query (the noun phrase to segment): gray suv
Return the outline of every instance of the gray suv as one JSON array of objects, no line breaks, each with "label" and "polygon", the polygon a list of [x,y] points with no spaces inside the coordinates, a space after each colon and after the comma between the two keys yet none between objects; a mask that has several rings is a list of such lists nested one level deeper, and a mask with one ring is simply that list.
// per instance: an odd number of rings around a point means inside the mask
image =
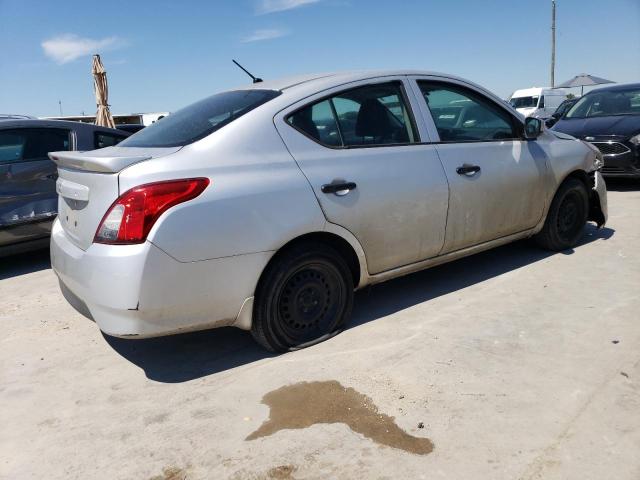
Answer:
[{"label": "gray suv", "polygon": [[0,120],[0,256],[47,246],[52,223],[57,213],[57,196],[56,191],[57,167],[47,156],[49,151],[80,150],[85,151],[115,145],[131,134],[129,133],[77,122],[13,118]]}]

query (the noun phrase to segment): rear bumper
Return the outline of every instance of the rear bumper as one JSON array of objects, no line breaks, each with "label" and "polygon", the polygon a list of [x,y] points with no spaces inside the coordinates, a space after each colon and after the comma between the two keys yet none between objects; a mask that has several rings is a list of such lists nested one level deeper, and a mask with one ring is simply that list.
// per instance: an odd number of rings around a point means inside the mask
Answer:
[{"label": "rear bumper", "polygon": [[101,330],[110,335],[122,337],[148,337],[234,324],[245,300],[253,295],[257,281],[272,253],[267,252],[194,262],[179,262],[149,242],[137,245],[109,245],[93,244],[85,251],[72,244],[57,220],[53,226],[50,245],[52,267],[59,278],[64,297],[82,314],[95,320]]}]

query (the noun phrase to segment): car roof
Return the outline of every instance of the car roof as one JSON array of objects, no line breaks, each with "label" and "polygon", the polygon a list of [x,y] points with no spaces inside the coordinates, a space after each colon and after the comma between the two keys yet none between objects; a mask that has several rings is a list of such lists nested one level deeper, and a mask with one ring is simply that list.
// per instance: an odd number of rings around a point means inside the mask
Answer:
[{"label": "car roof", "polygon": [[492,97],[496,102],[505,102],[492,92],[483,87],[463,78],[454,75],[438,72],[422,70],[396,69],[392,70],[366,70],[309,74],[290,77],[286,77],[240,86],[230,90],[264,89],[282,92],[280,102],[273,102],[275,104],[299,100],[331,88],[338,87],[353,82],[387,77],[410,76],[422,76],[439,77],[443,80],[453,80],[462,82],[483,92],[488,96]]},{"label": "car roof", "polygon": [[125,134],[126,132],[115,129],[95,125],[72,121],[41,119],[5,119],[0,122],[0,129],[15,128],[62,128],[74,130],[87,130],[118,133],[121,134]]},{"label": "car roof", "polygon": [[628,83],[624,84],[615,84],[610,86],[602,87],[588,91],[585,95],[602,92],[609,91],[623,91],[631,89],[640,89],[640,83]]},{"label": "car roof", "polygon": [[306,74],[265,80],[261,82],[237,87],[231,90],[250,89],[265,89],[282,91],[299,87],[312,89],[317,86],[323,84],[332,83],[336,85],[379,77],[392,76],[420,75],[429,76],[437,76],[460,80],[464,80],[455,76],[438,72],[418,70],[360,70],[356,71],[344,71]]}]

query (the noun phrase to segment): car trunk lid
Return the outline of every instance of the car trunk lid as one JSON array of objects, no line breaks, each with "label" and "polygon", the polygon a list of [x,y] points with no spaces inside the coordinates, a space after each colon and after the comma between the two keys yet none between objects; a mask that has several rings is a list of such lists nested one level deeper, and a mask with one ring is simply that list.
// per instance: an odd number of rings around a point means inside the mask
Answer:
[{"label": "car trunk lid", "polygon": [[181,148],[132,148],[110,147],[88,152],[53,152],[48,155],[58,166],[58,179],[56,183],[56,190],[58,194],[58,217],[61,225],[71,242],[85,251],[92,243],[100,222],[111,205],[120,196],[118,177],[120,171],[131,165],[176,152]]}]

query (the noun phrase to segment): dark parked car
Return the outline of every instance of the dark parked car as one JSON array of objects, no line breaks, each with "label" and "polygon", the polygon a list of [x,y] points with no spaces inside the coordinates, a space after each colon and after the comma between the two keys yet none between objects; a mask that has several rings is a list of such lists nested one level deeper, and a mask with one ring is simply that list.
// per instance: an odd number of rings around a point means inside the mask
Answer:
[{"label": "dark parked car", "polygon": [[56,189],[57,167],[48,157],[48,152],[63,150],[91,150],[115,145],[130,135],[130,133],[77,122],[29,119],[5,119],[0,122],[0,256],[42,247],[48,244],[51,225],[57,213],[57,196]]},{"label": "dark parked car", "polygon": [[572,98],[563,101],[551,116],[545,120],[546,127],[551,127],[567,113],[570,109],[580,98]]},{"label": "dark parked car", "polygon": [[581,98],[551,129],[556,130],[590,142],[600,150],[604,159],[603,174],[612,177],[631,177],[640,178],[640,83],[634,84],[618,85],[592,90]]}]

